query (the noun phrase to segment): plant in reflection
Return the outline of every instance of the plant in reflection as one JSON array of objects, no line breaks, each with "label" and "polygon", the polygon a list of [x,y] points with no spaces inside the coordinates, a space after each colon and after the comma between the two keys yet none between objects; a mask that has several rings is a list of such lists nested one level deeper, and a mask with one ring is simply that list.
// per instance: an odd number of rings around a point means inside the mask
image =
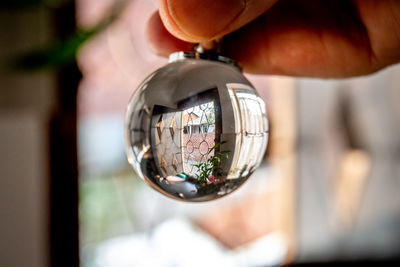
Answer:
[{"label": "plant in reflection", "polygon": [[216,149],[220,147],[222,144],[227,143],[224,141],[222,142],[217,142],[213,147],[208,150],[207,156],[214,151],[214,155],[212,156],[205,162],[194,165],[199,170],[196,174],[197,179],[197,183],[201,185],[209,184],[218,184],[223,181],[218,177],[223,175],[223,170],[221,167],[223,160],[229,157],[229,151],[222,151],[216,152]]}]

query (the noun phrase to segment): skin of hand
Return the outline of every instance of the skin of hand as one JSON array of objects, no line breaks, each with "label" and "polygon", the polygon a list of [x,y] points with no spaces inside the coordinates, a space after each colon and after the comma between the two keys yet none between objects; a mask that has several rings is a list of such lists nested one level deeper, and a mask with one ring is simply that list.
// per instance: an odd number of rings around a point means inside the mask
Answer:
[{"label": "skin of hand", "polygon": [[175,51],[186,51],[192,49],[193,43],[210,41],[223,36],[221,54],[236,59],[245,72],[259,74],[270,74],[327,78],[341,78],[369,74],[400,61],[400,1],[396,0],[232,0],[160,0],[159,9],[149,20],[147,32],[149,41],[157,54],[165,56]]}]

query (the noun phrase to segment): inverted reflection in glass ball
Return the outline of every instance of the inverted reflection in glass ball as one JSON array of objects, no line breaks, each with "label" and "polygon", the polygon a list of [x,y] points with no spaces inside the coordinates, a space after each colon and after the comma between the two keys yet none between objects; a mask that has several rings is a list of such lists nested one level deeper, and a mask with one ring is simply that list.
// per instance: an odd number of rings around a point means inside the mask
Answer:
[{"label": "inverted reflection in glass ball", "polygon": [[134,94],[128,106],[125,123],[125,135],[128,160],[140,177],[153,188],[171,198],[187,201],[208,201],[227,195],[242,185],[261,163],[268,142],[268,124],[264,102],[257,94],[249,82],[234,65],[207,60],[195,59],[183,59],[169,64],[150,75],[139,87]]}]

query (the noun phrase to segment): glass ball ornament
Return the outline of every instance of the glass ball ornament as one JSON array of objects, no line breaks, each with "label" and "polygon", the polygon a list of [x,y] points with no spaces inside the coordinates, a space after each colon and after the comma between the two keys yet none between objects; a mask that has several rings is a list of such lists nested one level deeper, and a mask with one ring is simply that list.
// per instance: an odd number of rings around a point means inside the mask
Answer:
[{"label": "glass ball ornament", "polygon": [[169,64],[157,70],[145,79],[133,95],[128,105],[125,120],[125,133],[126,151],[129,162],[140,177],[155,190],[173,199],[191,202],[209,201],[222,197],[232,192],[244,183],[260,164],[266,149],[268,140],[268,123],[264,101],[259,97],[251,83],[244,77],[234,61],[212,52],[178,52],[171,55]]}]

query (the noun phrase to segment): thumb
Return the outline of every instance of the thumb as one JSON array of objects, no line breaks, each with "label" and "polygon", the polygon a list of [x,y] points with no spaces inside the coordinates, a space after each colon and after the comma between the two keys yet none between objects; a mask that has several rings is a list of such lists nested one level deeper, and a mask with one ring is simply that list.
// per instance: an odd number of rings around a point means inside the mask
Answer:
[{"label": "thumb", "polygon": [[243,26],[258,17],[271,7],[278,0],[160,0],[159,10],[161,18],[168,31],[176,37],[185,41],[192,42],[202,42],[212,40],[216,38],[221,37]]}]

